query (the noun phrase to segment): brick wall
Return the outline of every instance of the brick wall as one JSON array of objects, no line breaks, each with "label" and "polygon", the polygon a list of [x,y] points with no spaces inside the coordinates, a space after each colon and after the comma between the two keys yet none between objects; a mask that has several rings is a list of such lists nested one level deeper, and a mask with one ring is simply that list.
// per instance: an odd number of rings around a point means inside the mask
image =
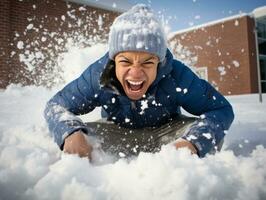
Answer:
[{"label": "brick wall", "polygon": [[9,39],[10,33],[10,27],[9,23],[10,19],[10,1],[8,0],[4,0],[0,1],[0,47],[0,88],[1,86],[5,86],[8,84],[9,70],[9,61],[8,57],[10,52],[9,43],[10,37]]},{"label": "brick wall", "polygon": [[249,65],[250,83],[250,89],[251,93],[258,93],[258,81],[257,62],[256,55],[257,57],[256,50],[256,44],[254,31],[255,29],[255,20],[251,18],[247,18],[247,29],[249,30],[248,33],[248,40],[249,58]]},{"label": "brick wall", "polygon": [[226,95],[252,93],[257,92],[256,59],[255,42],[253,30],[254,30],[254,20],[248,16],[244,16],[218,23],[198,29],[178,34],[169,41],[186,46],[192,54],[196,55],[198,59],[194,67],[207,67],[208,71],[208,81],[218,89],[222,93]]},{"label": "brick wall", "polygon": [[[55,84],[53,76],[45,76],[48,74],[56,74],[60,69],[56,69],[56,57],[61,53],[66,51],[66,43],[69,38],[81,46],[90,46],[93,42],[102,41],[106,41],[110,25],[119,13],[73,3],[67,2],[63,0],[0,0],[0,42],[1,46],[0,61],[0,88],[4,88],[11,83],[21,83],[24,85],[32,84],[41,85],[50,85]],[[102,27],[98,22],[99,17],[103,19]]]}]

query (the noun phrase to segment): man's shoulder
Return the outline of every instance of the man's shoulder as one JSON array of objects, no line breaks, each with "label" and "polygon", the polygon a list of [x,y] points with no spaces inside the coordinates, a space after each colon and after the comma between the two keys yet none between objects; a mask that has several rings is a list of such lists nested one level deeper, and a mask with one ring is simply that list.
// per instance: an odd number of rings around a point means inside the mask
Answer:
[{"label": "man's shoulder", "polygon": [[172,65],[173,71],[171,72],[176,73],[181,72],[186,68],[188,67],[181,61],[176,59],[173,59]]},{"label": "man's shoulder", "polygon": [[190,67],[186,65],[186,64],[179,60],[174,59],[173,62],[173,69],[171,74],[173,78],[174,78],[179,81],[183,81],[189,79],[189,80],[194,78],[195,77],[195,73],[193,73],[193,72],[190,68]]},{"label": "man's shoulder", "polygon": [[109,56],[107,52],[105,55],[97,60],[93,63],[88,66],[82,74],[81,76],[86,80],[88,81],[89,80],[93,83],[97,82],[99,81],[102,74],[106,66],[109,61]]}]

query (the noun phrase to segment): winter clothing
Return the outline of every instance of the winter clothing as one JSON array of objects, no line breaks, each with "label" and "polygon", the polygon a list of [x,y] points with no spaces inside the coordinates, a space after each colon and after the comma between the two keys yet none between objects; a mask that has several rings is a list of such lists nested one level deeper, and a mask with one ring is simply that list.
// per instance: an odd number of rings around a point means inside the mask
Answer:
[{"label": "winter clothing", "polygon": [[163,27],[156,18],[150,8],[142,4],[138,4],[128,11],[117,17],[111,27],[109,35],[109,56],[112,60],[117,53],[124,51],[142,51],[157,55],[161,63],[165,57],[167,48],[166,43],[166,39]]},{"label": "winter clothing", "polygon": [[134,101],[129,99],[125,94],[119,82],[116,78],[114,61],[110,60],[108,53],[100,59],[87,68],[80,77],[67,85],[60,91],[49,101],[45,110],[45,117],[49,125],[49,129],[53,133],[55,141],[62,148],[66,137],[77,130],[81,130],[90,135],[91,129],[86,126],[76,115],[88,113],[98,106],[102,106],[108,118],[121,126],[128,128],[138,128],[160,126],[169,121],[169,119],[178,117],[181,114],[180,107],[192,114],[201,116],[182,137],[196,146],[199,156],[202,157],[210,152],[215,151],[217,145],[219,145],[225,135],[224,131],[229,128],[233,120],[234,116],[232,108],[228,101],[207,82],[199,78],[186,66],[178,60],[173,59],[171,52],[168,49],[164,62],[159,63],[156,78],[142,99]]}]

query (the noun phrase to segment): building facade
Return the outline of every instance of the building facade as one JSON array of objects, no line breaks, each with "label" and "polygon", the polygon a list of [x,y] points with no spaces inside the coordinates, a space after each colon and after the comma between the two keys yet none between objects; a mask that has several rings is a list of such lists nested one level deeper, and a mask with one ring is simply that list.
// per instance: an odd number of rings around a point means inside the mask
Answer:
[{"label": "building facade", "polygon": [[61,69],[57,67],[56,58],[61,52],[67,51],[67,45],[70,45],[89,46],[99,41],[106,41],[110,25],[116,16],[120,14],[124,10],[127,5],[122,6],[116,5],[112,2],[103,6],[95,1],[85,0],[87,1],[77,0],[68,1],[62,0],[0,0],[0,88],[4,88],[11,83],[19,83],[25,85],[31,84],[42,85],[51,85],[56,84],[54,77],[50,74],[56,74]]},{"label": "building facade", "polygon": [[[179,52],[180,46],[186,47],[189,52],[197,58],[193,66],[196,72],[203,78],[207,80],[222,93],[225,95],[233,95],[253,93],[257,93],[259,89],[259,84],[261,84],[262,92],[266,92],[265,77],[266,61],[265,40],[266,36],[265,27],[266,8],[260,8],[261,15],[257,16],[254,14],[245,14],[234,16],[205,24],[192,28],[174,33],[170,36],[169,41],[171,45],[173,53],[178,57],[180,57]],[[258,41],[259,57],[260,62],[257,62],[256,40]],[[258,30],[258,40],[256,36],[256,26]]]}]

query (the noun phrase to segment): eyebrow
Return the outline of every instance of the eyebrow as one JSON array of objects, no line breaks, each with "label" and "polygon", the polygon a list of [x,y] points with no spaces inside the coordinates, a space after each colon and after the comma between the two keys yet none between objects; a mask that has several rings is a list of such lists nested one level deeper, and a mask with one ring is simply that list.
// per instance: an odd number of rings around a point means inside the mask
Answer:
[{"label": "eyebrow", "polygon": [[[146,62],[150,60],[155,59],[155,58],[156,57],[152,56],[148,58],[142,61],[142,62]],[[118,55],[118,58],[122,58],[127,60],[127,61],[131,60],[126,57],[127,56],[122,55]]]},{"label": "eyebrow", "polygon": [[127,60],[130,60],[128,58],[122,55],[118,55],[118,58],[121,57]]},{"label": "eyebrow", "polygon": [[153,56],[149,57],[149,58],[144,60],[143,62],[146,62],[150,60],[155,59],[155,58],[156,57]]}]

